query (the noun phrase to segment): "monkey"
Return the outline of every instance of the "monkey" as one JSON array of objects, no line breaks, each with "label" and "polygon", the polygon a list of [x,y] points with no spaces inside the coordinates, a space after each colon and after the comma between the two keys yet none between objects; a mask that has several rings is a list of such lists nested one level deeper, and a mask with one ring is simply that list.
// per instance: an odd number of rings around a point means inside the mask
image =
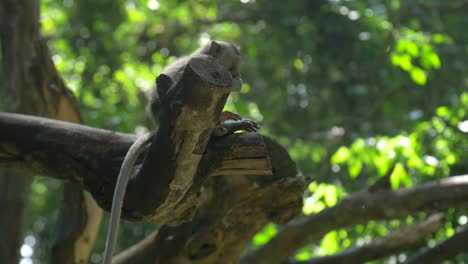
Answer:
[{"label": "monkey", "polygon": [[[161,100],[165,100],[167,92],[178,82],[182,75],[185,67],[191,58],[209,56],[213,58],[230,72],[233,78],[233,82],[231,88],[232,91],[240,91],[242,87],[243,82],[240,75],[241,56],[238,48],[230,43],[222,41],[211,41],[190,55],[180,58],[163,70],[156,80],[156,86],[150,97],[150,109],[154,119],[159,119],[159,111]],[[124,197],[127,184],[132,177],[132,169],[138,157],[149,143],[154,133],[146,133],[138,138],[132,145],[128,151],[121,166],[114,191],[108,231],[103,260],[102,264],[111,264],[112,256],[117,239],[117,234]],[[222,114],[213,132],[213,136],[223,136],[239,130],[245,130],[251,132],[255,132],[259,127],[254,121],[243,119],[237,114],[225,111]]]},{"label": "monkey", "polygon": [[227,69],[231,73],[233,80],[231,91],[240,91],[242,87],[243,82],[240,75],[240,70],[241,58],[239,49],[231,43],[220,41],[211,41],[191,54],[180,58],[164,69],[161,75],[157,79],[155,88],[150,96],[151,110],[154,118],[157,119],[159,114],[159,109],[160,99],[162,99],[170,88],[172,86],[181,78],[185,67],[189,60],[196,57],[206,57],[210,56]]},{"label": "monkey", "polygon": [[[152,92],[150,96],[150,109],[154,119],[157,120],[159,116],[161,101],[164,100],[167,93],[180,79],[186,65],[190,59],[198,57],[211,57],[230,72],[233,79],[231,91],[238,92],[241,90],[243,83],[240,73],[240,67],[242,60],[239,48],[233,44],[225,41],[213,40],[203,46],[191,54],[180,58],[163,70],[162,74],[156,79],[156,87]],[[251,132],[255,132],[258,128],[257,124],[251,120],[243,119],[237,114],[225,111],[221,113],[220,119],[215,128],[213,135],[218,136],[222,136],[240,130],[245,130]]]}]

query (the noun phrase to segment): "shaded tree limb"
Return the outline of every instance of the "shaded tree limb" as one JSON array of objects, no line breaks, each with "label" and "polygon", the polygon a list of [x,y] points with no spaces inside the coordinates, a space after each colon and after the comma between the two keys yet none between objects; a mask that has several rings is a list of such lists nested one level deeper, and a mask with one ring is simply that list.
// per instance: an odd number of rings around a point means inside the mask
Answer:
[{"label": "shaded tree limb", "polygon": [[[33,40],[39,36],[39,2],[32,0],[2,0],[0,4],[0,37],[3,78],[0,84],[0,95],[6,108],[10,111],[44,116],[47,112],[47,108],[42,100],[40,91],[35,84],[31,71],[31,66],[35,65],[35,52],[33,46]],[[2,217],[0,219],[0,234],[2,238],[0,242],[0,263],[19,263],[20,254],[20,248],[23,241],[22,234],[22,227],[25,208],[28,203],[32,176],[3,168],[0,172],[0,205]]]},{"label": "shaded tree limb", "polygon": [[[10,111],[50,117],[51,118],[73,122],[81,123],[81,116],[72,93],[68,90],[55,67],[45,41],[39,34],[39,2],[26,0],[18,1],[11,1],[7,0],[0,3],[0,16],[2,51],[2,60],[5,79],[4,86],[0,91],[5,91],[6,102]],[[73,263],[86,262],[94,242],[101,217],[102,211],[92,199],[89,193],[85,193],[81,188],[67,184],[66,191],[73,193],[65,195],[63,218],[74,217],[70,219],[61,219],[62,224],[52,255],[52,263]],[[13,175],[2,175],[0,186],[6,190],[0,191],[6,199],[7,206],[1,202],[2,213],[11,216],[5,219],[9,223],[0,223],[1,228],[7,228],[8,232],[0,231],[6,243],[11,248],[11,255],[19,255],[18,242],[7,241],[10,237],[8,233],[17,233],[13,236],[18,236],[21,222],[21,215],[28,196],[31,176],[26,174],[18,176],[9,171],[8,173]],[[11,263],[19,262],[8,258],[4,259],[4,247],[0,244],[0,262]],[[17,201],[22,198],[23,202]]]},{"label": "shaded tree limb", "polygon": [[[134,135],[113,132],[60,121],[16,114],[0,113],[0,166],[7,166],[17,169],[73,182],[90,191],[99,204],[106,209],[110,208],[113,190],[119,167],[127,150],[135,139]],[[256,133],[244,133],[213,139],[206,150],[211,158],[203,161],[200,165],[200,173],[204,172],[207,175],[229,175],[238,177],[234,175],[267,175],[271,174],[270,162],[265,147],[264,138]],[[290,159],[284,149],[279,156],[284,160]],[[140,192],[135,186],[134,189],[127,189],[127,193]],[[124,210],[122,215],[132,218],[128,211]],[[152,176],[158,176],[157,172]],[[136,182],[132,181],[130,185]]]},{"label": "shaded tree limb", "polygon": [[[391,233],[385,237],[375,240],[366,245],[345,250],[334,255],[315,258],[313,258],[307,261],[302,261],[290,262],[293,264],[344,264],[363,263],[395,254],[419,243],[432,234],[439,230],[444,225],[444,214],[436,214],[425,220],[409,226],[404,227]],[[416,262],[419,263],[428,263],[426,262]]]},{"label": "shaded tree limb", "polygon": [[102,209],[97,206],[96,202],[92,197],[90,193],[83,190],[77,185],[69,182],[65,182],[63,188],[63,199],[61,204],[60,213],[56,223],[56,230],[51,252],[51,258],[50,263],[54,263],[58,264],[65,263],[87,263],[95,242],[101,221],[102,217]]},{"label": "shaded tree limb", "polygon": [[[191,59],[178,84],[171,88],[162,110],[159,130],[146,152],[146,156],[140,160],[135,171],[136,177],[127,188],[126,202],[123,209],[123,215],[132,219],[170,224],[160,231],[158,237],[159,245],[166,249],[157,256],[166,263],[181,263],[179,259],[209,263],[215,260],[237,262],[242,250],[252,237],[265,223],[272,221],[284,223],[300,213],[302,206],[302,194],[307,182],[301,177],[295,177],[297,172],[294,163],[282,147],[256,133],[235,134],[225,137],[211,139],[212,132],[229,92],[232,76],[208,59]],[[75,182],[89,190],[103,208],[109,208],[119,166],[134,137],[127,135],[61,122],[27,116],[0,113],[0,123],[4,129],[0,130],[0,164]],[[275,173],[273,173],[269,155],[275,158]],[[267,151],[266,144],[275,145]],[[255,205],[247,210],[249,204]],[[183,223],[175,227],[168,226]]]},{"label": "shaded tree limb", "polygon": [[[120,253],[113,260],[114,264],[176,263],[195,263],[200,264],[223,263],[239,263],[239,257],[245,248],[251,241],[252,236],[256,233],[268,222],[284,223],[301,213],[302,205],[302,194],[308,183],[303,176],[295,176],[297,172],[294,162],[288,157],[283,155],[285,150],[272,140],[265,138],[269,155],[271,159],[274,173],[273,177],[229,176],[220,176],[208,178],[204,186],[204,198],[199,209],[192,222],[175,227],[163,226],[157,233],[153,233],[141,242]],[[213,148],[209,146],[208,151]]]},{"label": "shaded tree limb", "polygon": [[[102,217],[102,209],[97,206],[96,202],[88,192],[82,189],[76,184],[65,182],[63,189],[63,198],[59,218],[57,221],[56,236],[52,246],[51,259],[51,263],[86,263],[94,244]],[[53,117],[54,119],[77,123],[82,123],[82,118],[74,96],[68,88],[55,67],[45,40],[39,38],[34,40],[34,47],[36,55],[35,59],[36,63],[32,70],[35,82],[41,93],[48,110],[48,116]]]},{"label": "shaded tree limb", "polygon": [[[187,193],[194,182],[194,176],[201,158],[229,93],[233,78],[223,67],[210,58],[197,58],[189,61],[180,80],[169,92],[161,113],[160,127],[147,151],[135,178],[128,186],[123,208],[123,215],[129,218],[153,221],[178,223],[180,217],[185,220],[193,213],[197,202],[196,198],[184,204],[179,204]],[[23,142],[18,142],[26,153],[34,152],[39,156],[29,157],[33,160],[37,158],[39,162],[22,162],[27,166],[41,166],[44,173],[58,177],[66,177],[86,187],[104,208],[110,208],[116,172],[123,156],[121,150],[125,151],[129,148],[117,149],[119,158],[116,162],[112,159],[116,145],[107,139],[105,143],[113,150],[108,154],[105,149],[94,148],[104,156],[94,157],[81,153],[78,149],[87,149],[92,144],[102,147],[103,142],[87,135],[90,130],[80,131],[78,138],[76,133],[68,131],[60,136],[53,132],[64,133],[63,131],[44,129],[39,124],[33,134],[17,136],[19,127],[6,127],[1,133],[14,141],[20,138]],[[47,171],[50,165],[61,163],[59,171],[69,175],[61,176],[56,171]],[[262,167],[271,175],[268,158],[263,150],[265,163]],[[58,141],[75,140],[75,147],[65,144]],[[45,138],[51,139],[55,137],[54,143],[39,142]],[[108,181],[101,184],[93,184],[93,179],[99,181]],[[31,136],[40,144],[29,143]],[[68,134],[74,134],[75,138],[62,138]],[[110,174],[113,178],[107,179],[99,176]],[[62,124],[61,128],[70,129],[69,124]],[[212,164],[206,164],[205,172],[210,169]],[[90,168],[99,170],[99,172],[89,172]],[[261,137],[257,137],[259,145],[262,145]],[[93,139],[84,143],[83,138]],[[109,165],[98,164],[99,160]],[[7,159],[10,164],[15,160]],[[206,177],[206,173],[199,176]]]},{"label": "shaded tree limb", "polygon": [[468,175],[447,178],[419,185],[411,189],[403,189],[396,191],[382,191],[374,193],[361,192],[350,195],[335,206],[324,210],[319,213],[295,220],[288,224],[268,243],[262,247],[250,253],[243,258],[243,263],[278,263],[292,255],[295,251],[309,243],[317,241],[330,231],[340,228],[344,228],[374,220],[394,219],[401,218],[416,212],[438,209],[442,210],[466,206],[466,199],[468,199]]},{"label": "shaded tree limb", "polygon": [[176,227],[164,226],[155,234],[119,254],[114,258],[113,263],[122,264],[168,263],[172,264],[187,263],[207,264],[214,263],[238,263],[243,250],[251,241],[252,237],[267,223],[271,221],[280,222],[289,220],[300,214],[302,206],[302,193],[307,185],[302,177],[284,179],[260,188],[250,181],[245,179],[236,183],[224,176],[207,179],[213,184],[209,189],[213,196],[206,201],[205,206],[195,217],[193,221]]},{"label": "shaded tree limb", "polygon": [[[211,263],[213,259],[221,261],[231,260],[236,262],[245,246],[262,226],[269,221],[284,223],[301,213],[302,195],[307,183],[303,177],[296,177],[297,169],[285,149],[272,140],[255,133],[246,133],[211,139],[208,143],[196,174],[211,176],[206,178],[195,176],[196,181],[183,201],[199,201],[199,208],[193,220],[190,215],[182,215],[188,223],[174,227],[164,226],[153,241],[162,251],[151,252],[153,243],[145,243],[137,250],[130,250],[122,253],[124,257],[116,258],[124,263],[137,263],[146,259],[137,257],[147,253],[158,259],[164,259],[164,263],[178,263],[182,260],[193,261],[199,263]],[[59,121],[14,114],[0,113],[0,123],[6,130],[0,130],[0,165],[10,165],[30,171],[41,171],[46,175],[76,182],[86,188],[101,190],[103,186],[112,190],[112,185],[123,157],[135,138],[133,135],[122,134]],[[272,171],[270,160],[271,158],[274,174],[270,175]]]},{"label": "shaded tree limb", "polygon": [[457,230],[453,236],[439,243],[433,247],[424,248],[409,258],[403,263],[408,264],[412,264],[423,263],[432,264],[441,263],[445,260],[448,260],[463,252],[467,252],[466,244],[468,240],[468,229],[466,225]]}]

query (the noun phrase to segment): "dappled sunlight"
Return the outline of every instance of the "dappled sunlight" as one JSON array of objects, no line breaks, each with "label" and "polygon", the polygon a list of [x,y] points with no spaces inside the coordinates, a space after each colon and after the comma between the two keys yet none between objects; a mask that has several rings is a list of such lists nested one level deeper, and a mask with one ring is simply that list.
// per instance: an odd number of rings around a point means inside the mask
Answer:
[{"label": "dappled sunlight", "polygon": [[[180,128],[180,135],[152,141],[167,151],[158,154],[157,159],[141,158],[152,169],[181,175],[189,171],[201,178],[184,191],[171,193],[186,181],[173,183],[168,175],[167,186],[150,186],[140,178],[132,179],[127,191],[131,194],[122,211],[135,222],[123,222],[117,249],[129,255],[154,244],[151,258],[162,252],[173,264],[217,261],[265,264],[288,261],[330,263],[426,263],[428,256],[435,262],[468,263],[468,256],[459,242],[468,240],[468,217],[465,206],[468,192],[468,71],[467,0],[437,1],[292,0],[187,1],[167,0],[78,1],[74,0],[25,0],[20,4],[0,2],[0,15],[3,19],[0,82],[0,165],[11,164],[46,173],[42,163],[60,167],[60,180],[42,174],[11,193],[28,195],[27,204],[16,196],[10,201],[24,211],[24,219],[6,219],[24,236],[15,251],[21,264],[39,264],[52,262],[52,249],[62,225],[58,220],[63,208],[63,180],[72,180],[89,189],[99,206],[106,208],[111,202],[113,186],[127,148],[133,137],[153,133],[160,136]],[[58,113],[68,102],[77,103],[76,115],[81,117],[86,130],[75,141],[63,140],[56,134],[45,134],[37,127],[11,132],[8,128],[21,122],[2,112],[15,112],[71,121]],[[93,222],[95,241],[88,235],[82,241],[85,263],[102,263],[107,221],[102,222]],[[160,208],[150,208],[168,197],[182,200],[172,207],[170,218],[188,219],[188,226],[149,223]],[[110,132],[103,141],[121,137],[109,144],[87,137],[93,127]],[[10,193],[9,186],[20,178],[0,175],[0,193]],[[260,128],[244,127],[227,134],[226,124],[235,121],[256,124]],[[155,101],[164,102],[164,114],[152,112]],[[49,152],[51,142],[65,148],[68,152]],[[148,182],[160,179],[155,171],[148,169]],[[94,214],[87,211],[75,217],[76,223]],[[184,214],[178,215],[182,203],[193,203]],[[158,228],[162,231],[141,245],[141,241]],[[221,110],[232,112],[226,120],[219,117]],[[82,130],[76,128],[63,134],[67,137]],[[38,39],[43,39],[45,50],[38,50]],[[2,137],[24,137],[16,143]],[[38,62],[44,54],[50,59],[43,65]],[[222,46],[211,45],[213,40],[225,41]],[[153,204],[143,197],[157,195]],[[140,213],[138,205],[154,214]],[[218,154],[218,143],[227,149]],[[183,157],[182,163],[168,164]],[[145,155],[156,152],[147,147]],[[169,162],[155,166],[166,157]],[[167,193],[154,191],[167,187]],[[151,259],[165,264],[166,259]],[[209,164],[200,169],[199,162]],[[24,233],[19,229],[24,221]]]}]

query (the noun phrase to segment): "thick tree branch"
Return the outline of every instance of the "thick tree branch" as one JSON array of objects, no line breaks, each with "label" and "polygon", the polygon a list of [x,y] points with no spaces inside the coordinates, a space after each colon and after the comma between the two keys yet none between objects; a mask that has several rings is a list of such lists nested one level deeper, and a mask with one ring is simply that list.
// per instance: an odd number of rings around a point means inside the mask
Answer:
[{"label": "thick tree branch", "polygon": [[[210,139],[204,152],[195,176],[196,180],[180,203],[197,203],[198,209],[194,218],[189,215],[173,215],[189,223],[174,227],[164,226],[156,236],[143,242],[119,255],[116,263],[148,263],[148,257],[164,260],[164,263],[185,263],[197,260],[197,263],[217,263],[228,260],[236,262],[253,235],[268,222],[284,223],[301,213],[303,191],[308,184],[303,177],[296,177],[297,169],[285,149],[272,140],[255,133],[245,133]],[[109,202],[112,197],[98,196],[103,189],[113,189],[117,172],[124,155],[135,138],[131,135],[122,134],[59,121],[14,114],[0,113],[0,124],[4,129],[0,130],[0,162],[4,165],[14,163],[24,169],[35,171],[42,170],[45,174],[74,181],[91,190],[101,203]]]},{"label": "thick tree branch", "polygon": [[[1,0],[0,5],[0,40],[2,71],[0,85],[0,94],[5,107],[10,111],[38,115],[47,115],[47,109],[42,99],[40,89],[35,84],[31,69],[36,65],[35,58],[36,54],[33,45],[34,39],[39,38],[39,1],[29,0]],[[33,176],[20,174],[9,170],[0,170],[0,205],[2,217],[0,221],[0,233],[2,238],[0,242],[0,263],[18,263],[20,248],[23,240],[22,227],[24,210],[29,200],[29,192]]]},{"label": "thick tree branch", "polygon": [[202,210],[198,213],[193,221],[176,227],[163,226],[156,235],[152,235],[140,243],[117,255],[113,263],[122,264],[166,263],[170,264],[195,263],[201,264],[222,263],[239,263],[239,257],[254,235],[268,222],[284,222],[300,214],[302,206],[302,192],[307,185],[303,177],[295,177],[278,180],[270,185],[259,188],[252,181],[245,178],[233,181],[227,177],[223,176],[209,179],[210,183],[209,191],[211,197],[205,202]]},{"label": "thick tree branch", "polygon": [[379,220],[401,218],[416,212],[438,209],[445,209],[465,206],[468,198],[468,175],[445,178],[441,180],[427,183],[411,189],[403,189],[396,191],[383,191],[374,193],[362,192],[351,195],[333,207],[316,214],[298,219],[288,224],[266,245],[250,253],[243,259],[243,263],[278,263],[292,255],[298,249],[309,243],[320,240],[327,232],[340,228],[344,228],[374,220]]},{"label": "thick tree branch", "polygon": [[[134,179],[128,187],[122,211],[126,211],[129,216],[135,218],[145,218],[163,223],[179,224],[186,220],[187,216],[193,214],[196,207],[197,199],[181,203],[184,198],[191,195],[188,191],[196,181],[203,182],[207,174],[196,174],[200,162],[229,93],[232,82],[232,75],[214,59],[206,58],[193,58],[188,62],[180,79],[168,92],[162,99],[159,129],[154,137],[141,167]],[[185,219],[177,219],[181,215]]]},{"label": "thick tree branch", "polygon": [[[344,264],[363,263],[395,254],[396,254],[420,242],[430,235],[439,230],[443,225],[445,220],[443,214],[436,214],[423,221],[410,226],[405,227],[391,233],[387,236],[383,238],[375,240],[364,246],[351,248],[337,254],[323,257],[315,258],[306,261],[290,262],[296,264]],[[426,262],[416,262],[419,263],[428,263]]]},{"label": "thick tree branch", "polygon": [[[239,258],[246,246],[250,243],[252,236],[257,233],[267,222],[284,223],[301,213],[302,205],[302,194],[308,183],[303,176],[295,176],[297,172],[295,164],[289,157],[281,146],[266,137],[265,142],[271,159],[274,173],[273,177],[255,177],[238,175],[234,178],[232,175],[212,177],[208,179],[204,186],[204,192],[200,207],[192,222],[175,227],[163,226],[158,233],[154,233],[141,242],[122,252],[114,258],[113,263],[120,264],[166,263],[170,264],[189,263],[207,264],[216,263],[239,263]],[[210,144],[208,152],[212,149]]]},{"label": "thick tree branch", "polygon": [[416,264],[421,263],[432,264],[441,263],[454,257],[458,254],[463,252],[467,252],[468,230],[467,226],[464,226],[459,230],[451,237],[441,242],[433,247],[423,249],[408,259],[404,264]]},{"label": "thick tree branch", "polygon": [[[103,130],[65,122],[16,114],[0,113],[0,166],[8,166],[64,180],[75,182],[91,192],[93,196],[101,206],[108,209],[111,203],[113,190],[118,170],[126,152],[134,140],[136,136]],[[256,133],[245,133],[243,134],[235,134],[225,137],[212,139],[204,154],[208,157],[200,163],[198,173],[202,175],[233,175],[230,177],[238,177],[235,175],[267,175],[272,172],[263,137]],[[278,155],[283,160],[291,159],[282,147]],[[141,193],[137,187],[127,189],[128,193],[134,192]],[[122,214],[135,219],[134,214],[130,214],[124,210]],[[200,188],[202,182],[200,178],[196,185]],[[153,178],[158,175],[158,169],[152,174]],[[149,219],[143,214],[139,219]],[[265,176],[265,181],[272,176]],[[186,219],[190,219],[189,215],[185,215]],[[155,193],[152,189],[148,194]],[[191,196],[196,194],[196,188]],[[129,184],[135,184],[134,180]]]}]

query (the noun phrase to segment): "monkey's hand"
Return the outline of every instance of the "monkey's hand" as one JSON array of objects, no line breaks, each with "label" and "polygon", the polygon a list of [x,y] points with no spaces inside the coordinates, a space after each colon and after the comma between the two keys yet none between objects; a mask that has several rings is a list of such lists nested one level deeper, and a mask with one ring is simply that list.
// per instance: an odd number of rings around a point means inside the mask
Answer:
[{"label": "monkey's hand", "polygon": [[216,127],[213,133],[214,136],[224,136],[235,132],[238,131],[244,130],[250,132],[256,132],[259,128],[259,126],[254,121],[246,119],[243,119],[239,120],[227,120],[221,123],[220,124],[220,125]]},{"label": "monkey's hand", "polygon": [[256,132],[259,128],[259,127],[256,122],[248,119],[242,119],[240,120],[230,120],[224,121],[221,125],[229,131],[229,133],[232,133],[236,131],[243,130],[250,132]]}]

